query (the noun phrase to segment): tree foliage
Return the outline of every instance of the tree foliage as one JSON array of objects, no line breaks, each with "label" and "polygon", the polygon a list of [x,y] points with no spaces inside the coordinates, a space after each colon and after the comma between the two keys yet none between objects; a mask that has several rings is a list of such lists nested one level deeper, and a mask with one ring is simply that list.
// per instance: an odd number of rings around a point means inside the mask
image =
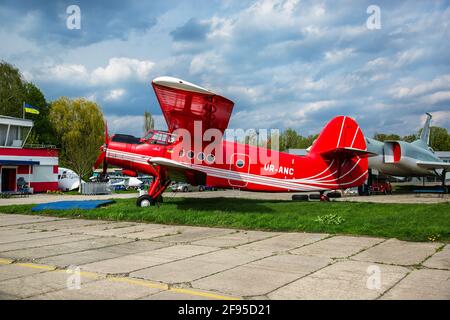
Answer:
[{"label": "tree foliage", "polygon": [[149,130],[154,129],[154,119],[151,113],[147,111],[145,111],[144,114],[144,131],[146,134]]},{"label": "tree foliage", "polygon": [[12,65],[4,61],[0,61],[0,114],[8,116],[17,117],[22,117],[22,106],[25,98],[26,92],[26,88],[25,90],[26,83],[18,69]]},{"label": "tree foliage", "polygon": [[[446,151],[450,150],[450,135],[447,130],[447,129],[435,126],[431,126],[430,129],[430,146],[436,151]],[[375,133],[373,138],[378,141],[395,140],[400,140],[408,142],[412,142],[418,139],[423,129],[421,128],[417,134],[413,134],[407,135],[402,137],[396,134],[391,134]]]},{"label": "tree foliage", "polygon": [[72,169],[82,178],[88,178],[92,171],[92,167],[99,153],[99,148],[103,141],[104,127],[104,122],[102,113],[100,107],[95,103],[82,98],[72,99],[66,97],[62,97],[52,102],[50,109],[49,118],[62,147],[60,158],[62,165]]}]

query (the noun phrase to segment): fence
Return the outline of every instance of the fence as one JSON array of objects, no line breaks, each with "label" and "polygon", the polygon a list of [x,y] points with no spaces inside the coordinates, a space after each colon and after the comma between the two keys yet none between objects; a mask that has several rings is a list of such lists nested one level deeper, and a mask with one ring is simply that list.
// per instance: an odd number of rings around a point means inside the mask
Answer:
[{"label": "fence", "polygon": [[86,183],[82,183],[81,186],[81,193],[84,195],[93,195],[108,194],[112,193],[109,187],[107,182],[88,182]]}]

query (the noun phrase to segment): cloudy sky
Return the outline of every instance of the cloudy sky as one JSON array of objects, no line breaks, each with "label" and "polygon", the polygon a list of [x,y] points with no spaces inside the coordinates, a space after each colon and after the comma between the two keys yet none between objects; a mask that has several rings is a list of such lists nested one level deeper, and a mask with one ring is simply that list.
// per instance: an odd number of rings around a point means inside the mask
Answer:
[{"label": "cloudy sky", "polygon": [[[304,135],[316,133],[331,117],[342,114],[355,117],[368,137],[377,131],[410,134],[421,128],[425,112],[433,112],[434,124],[450,129],[450,1],[341,1],[267,0],[135,1],[37,1],[0,0],[0,58],[17,66],[27,80],[33,81],[43,90],[48,101],[63,96],[92,98],[100,104],[112,131],[142,135],[142,113],[147,109],[155,115],[159,127],[164,128],[164,121],[150,85],[152,78],[163,75],[175,76],[211,89],[233,100],[235,105],[230,128],[293,128]],[[81,10],[81,29],[67,29],[68,5],[78,5]],[[371,4],[380,7],[381,29],[368,29],[366,21],[372,15],[366,11]]]}]

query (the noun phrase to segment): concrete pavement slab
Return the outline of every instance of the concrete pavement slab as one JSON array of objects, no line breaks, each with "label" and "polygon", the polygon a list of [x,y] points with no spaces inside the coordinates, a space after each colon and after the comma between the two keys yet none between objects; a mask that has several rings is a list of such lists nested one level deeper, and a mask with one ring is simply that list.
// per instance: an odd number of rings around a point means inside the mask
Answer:
[{"label": "concrete pavement slab", "polygon": [[[65,228],[64,232],[76,234],[82,234],[99,235],[103,235],[103,234],[96,234],[96,232],[99,232],[109,230],[122,228],[135,226],[140,224],[132,222],[131,222],[112,222],[112,223],[96,225],[79,227],[69,228]],[[108,236],[108,234],[104,234],[106,236]]]},{"label": "concrete pavement slab", "polygon": [[419,264],[434,253],[443,244],[437,243],[422,243],[401,241],[396,239],[390,239],[358,254],[351,258],[355,260],[375,262],[388,264],[403,265],[415,265]]},{"label": "concrete pavement slab", "polygon": [[401,299],[403,300],[408,299],[429,300],[433,299],[450,300],[450,271],[442,270],[437,270],[421,269],[419,270],[414,270],[403,279],[394,287],[385,294],[381,299]]},{"label": "concrete pavement slab", "polygon": [[294,250],[290,251],[292,254],[309,255],[333,258],[343,258],[348,257],[383,241],[385,240],[379,238],[363,237],[339,236],[334,236]]},{"label": "concrete pavement slab", "polygon": [[387,290],[393,286],[409,272],[407,268],[399,266],[377,265],[371,263],[358,261],[347,261],[349,260],[335,263],[307,276],[278,289],[268,295],[270,299],[309,299],[313,300],[318,299],[375,299]]},{"label": "concrete pavement slab", "polygon": [[256,250],[267,251],[273,253],[281,252],[294,249],[303,246],[320,240],[325,238],[329,235],[327,234],[301,233],[287,233],[267,239],[258,241],[248,244],[240,246],[239,248],[249,250]]},{"label": "concrete pavement slab", "polygon": [[7,243],[30,240],[34,240],[38,239],[45,238],[57,237],[67,235],[61,232],[51,231],[46,231],[44,232],[34,232],[18,234],[14,234],[4,235],[0,234],[0,244]]},{"label": "concrete pavement slab", "polygon": [[436,253],[424,262],[423,265],[430,268],[445,269],[450,270],[450,245],[447,244],[442,250]]},{"label": "concrete pavement slab", "polygon": [[4,252],[23,249],[32,248],[50,245],[55,245],[64,243],[73,242],[90,239],[94,236],[82,235],[66,235],[64,236],[38,239],[22,241],[5,243],[0,245],[0,252]]},{"label": "concrete pavement slab", "polygon": [[326,266],[333,261],[328,258],[309,256],[302,256],[287,254],[283,254],[266,258],[241,266],[192,282],[192,287],[203,289],[216,290],[230,294],[246,296],[260,296],[268,293],[301,277]]},{"label": "concrete pavement slab", "polygon": [[119,235],[120,236],[125,238],[146,240],[151,239],[167,236],[180,234],[183,227],[173,226],[164,226],[162,225],[158,228],[151,228],[145,229],[141,231],[126,233]]},{"label": "concrete pavement slab", "polygon": [[118,299],[125,300],[138,299],[161,291],[163,289],[151,288],[126,282],[118,282],[105,279],[98,281],[82,284],[80,288],[74,290],[64,289],[32,297],[32,300],[79,300],[107,300]]},{"label": "concrete pavement slab", "polygon": [[182,289],[176,289],[174,290],[167,290],[139,299],[140,300],[212,300],[233,299],[240,298],[217,292],[209,291],[188,289],[190,290],[186,291]]},{"label": "concrete pavement slab", "polygon": [[[15,264],[10,264],[6,265],[1,265],[0,268],[0,281],[12,279],[35,274],[40,273],[46,271],[44,269],[32,268],[28,268]],[[1,288],[1,283],[0,286]]]},{"label": "concrete pavement slab", "polygon": [[71,253],[63,254],[45,258],[38,259],[39,262],[58,266],[59,267],[65,267],[71,265],[75,265],[79,266],[104,260],[111,259],[131,254],[159,248],[166,246],[165,244],[143,240],[141,241],[133,241],[121,244],[103,247],[96,249],[87,250]]},{"label": "concrete pavement slab", "polygon": [[147,279],[169,283],[180,283],[193,281],[210,275],[228,269],[265,257],[270,254],[266,251],[252,251],[230,248],[193,257],[178,261],[173,262],[158,266],[148,268],[129,274],[134,277]]},{"label": "concrete pavement slab", "polygon": [[109,221],[99,220],[72,219],[67,219],[65,220],[51,221],[47,222],[31,223],[20,226],[20,228],[27,229],[41,230],[50,231],[66,231],[63,229],[75,228],[79,228],[96,225],[101,225],[113,223]]},{"label": "concrete pavement slab", "polygon": [[183,227],[179,229],[179,234],[169,235],[158,238],[158,241],[176,243],[182,243],[191,242],[211,237],[224,235],[229,234],[235,232],[234,230],[230,229],[217,228],[195,227]]},{"label": "concrete pavement slab", "polygon": [[0,217],[0,226],[15,226],[24,225],[32,223],[41,223],[45,222],[54,221],[65,220],[61,218],[52,217],[48,217],[35,215],[28,215],[6,214],[2,214]]},{"label": "concrete pavement slab", "polygon": [[272,232],[256,231],[238,230],[230,234],[214,237],[209,238],[192,242],[192,244],[201,245],[211,246],[225,248],[238,246],[252,242],[276,236],[282,234],[280,233]]},{"label": "concrete pavement slab", "polygon": [[[62,289],[67,287],[68,278],[70,284],[70,277],[72,275],[63,271],[49,271],[8,280],[0,281],[0,287],[2,291],[10,295],[12,295],[22,299],[33,296],[53,291]],[[95,278],[87,277],[81,277],[81,286],[89,282],[96,280]]]},{"label": "concrete pavement slab", "polygon": [[0,257],[10,258],[17,259],[36,259],[54,256],[68,253],[79,252],[91,249],[121,244],[122,243],[128,242],[132,241],[128,239],[109,237],[111,238],[95,238],[86,240],[60,244],[56,245],[50,245],[36,248],[32,248],[9,251],[5,253],[0,253]]},{"label": "concrete pavement slab", "polygon": [[[90,234],[100,236],[117,236],[119,237],[124,235],[133,233],[142,232],[146,230],[146,226],[142,224],[137,225],[129,226],[117,228],[111,228],[103,230],[91,231],[87,232]],[[158,228],[163,228],[164,226],[159,225]],[[154,228],[148,228],[151,229],[156,229]]]}]

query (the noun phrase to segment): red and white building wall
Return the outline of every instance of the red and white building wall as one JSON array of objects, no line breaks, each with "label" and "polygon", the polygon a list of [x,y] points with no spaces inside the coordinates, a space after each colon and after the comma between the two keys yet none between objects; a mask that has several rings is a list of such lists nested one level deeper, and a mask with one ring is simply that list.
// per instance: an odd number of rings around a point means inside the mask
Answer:
[{"label": "red and white building wall", "polygon": [[20,187],[21,183],[25,181],[33,190],[33,192],[41,192],[54,191],[58,190],[58,150],[54,149],[7,148],[0,148],[0,192],[17,192]]}]

